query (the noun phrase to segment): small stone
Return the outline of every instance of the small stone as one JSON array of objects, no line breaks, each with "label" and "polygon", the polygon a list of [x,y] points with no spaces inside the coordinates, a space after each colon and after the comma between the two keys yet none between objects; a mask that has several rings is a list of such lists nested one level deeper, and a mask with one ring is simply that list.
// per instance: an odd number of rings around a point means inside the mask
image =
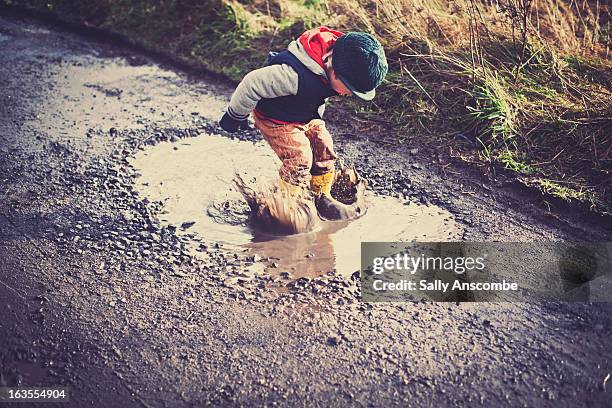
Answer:
[{"label": "small stone", "polygon": [[260,255],[256,254],[253,255],[248,257],[247,256],[247,260],[251,262],[258,262],[262,259]]},{"label": "small stone", "polygon": [[196,222],[194,221],[185,221],[187,222],[183,222],[180,227],[184,230],[189,228],[193,226]]},{"label": "small stone", "polygon": [[239,277],[232,277],[225,279],[224,284],[225,282],[226,286],[236,286],[242,279]]},{"label": "small stone", "polygon": [[327,340],[327,342],[329,345],[336,346],[340,343],[340,338],[337,336],[330,336]]}]

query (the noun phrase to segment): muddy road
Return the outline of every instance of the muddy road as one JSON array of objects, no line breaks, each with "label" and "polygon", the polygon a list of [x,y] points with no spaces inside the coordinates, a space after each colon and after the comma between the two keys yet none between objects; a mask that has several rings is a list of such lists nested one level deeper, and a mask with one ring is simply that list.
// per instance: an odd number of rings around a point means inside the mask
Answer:
[{"label": "muddy road", "polygon": [[65,385],[72,391],[69,406],[134,406],[155,407],[269,405],[292,406],[404,406],[427,407],[464,406],[609,406],[610,394],[605,382],[612,370],[610,351],[612,307],[609,303],[413,303],[367,304],[360,301],[355,271],[359,265],[359,243],[364,240],[493,241],[610,240],[610,224],[572,216],[563,221],[540,208],[535,200],[501,182],[488,182],[462,170],[440,164],[444,159],[415,141],[391,148],[376,142],[376,134],[339,111],[331,111],[330,127],[340,155],[353,162],[370,183],[370,213],[352,225],[333,225],[310,236],[280,239],[263,235],[245,225],[245,209],[230,182],[234,171],[265,179],[274,175],[275,157],[255,132],[228,138],[215,125],[233,89],[227,84],[165,65],[136,50],[13,15],[0,15],[0,385],[20,386]]}]

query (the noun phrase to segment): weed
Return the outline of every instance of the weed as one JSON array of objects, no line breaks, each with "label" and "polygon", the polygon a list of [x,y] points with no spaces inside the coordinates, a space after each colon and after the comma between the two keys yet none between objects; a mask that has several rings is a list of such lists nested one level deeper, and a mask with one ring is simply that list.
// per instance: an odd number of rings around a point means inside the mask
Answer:
[{"label": "weed", "polygon": [[492,76],[485,85],[479,85],[472,91],[467,91],[472,99],[472,104],[467,106],[468,114],[479,138],[484,139],[489,143],[499,144],[500,142],[506,147],[513,144],[513,139],[516,133],[516,116],[511,98],[507,92],[502,80],[496,76]]},{"label": "weed", "polygon": [[561,185],[559,182],[543,178],[537,178],[533,182],[548,194],[561,199],[567,202],[576,201],[587,203],[593,209],[597,209],[601,212],[607,212],[610,210],[598,198],[598,196],[591,190],[581,186],[574,188]]},{"label": "weed", "polygon": [[526,162],[527,158],[523,153],[522,157],[518,157],[517,152],[509,149],[505,149],[497,153],[496,160],[500,162],[504,167],[506,169],[508,169],[520,174],[529,175],[535,174],[538,170],[534,167]]}]

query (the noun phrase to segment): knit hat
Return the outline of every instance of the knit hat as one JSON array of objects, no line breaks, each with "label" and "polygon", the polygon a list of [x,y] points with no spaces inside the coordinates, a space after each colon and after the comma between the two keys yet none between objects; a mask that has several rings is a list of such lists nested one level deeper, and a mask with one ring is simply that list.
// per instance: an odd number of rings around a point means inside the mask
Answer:
[{"label": "knit hat", "polygon": [[388,67],[383,47],[376,38],[367,33],[359,32],[349,32],[339,37],[335,42],[333,46],[333,51],[332,66],[336,74],[349,89],[356,95],[365,100],[372,100],[375,95],[375,89],[383,80],[388,70]]}]

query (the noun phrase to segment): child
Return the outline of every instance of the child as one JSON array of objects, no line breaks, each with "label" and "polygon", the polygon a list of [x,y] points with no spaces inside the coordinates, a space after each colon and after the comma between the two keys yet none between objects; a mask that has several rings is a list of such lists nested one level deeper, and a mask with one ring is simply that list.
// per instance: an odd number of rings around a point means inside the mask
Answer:
[{"label": "child", "polygon": [[331,193],[337,156],[334,151],[332,139],[326,128],[322,117],[327,97],[338,95],[355,95],[365,100],[371,100],[375,94],[375,89],[383,80],[388,70],[385,54],[381,44],[370,34],[359,32],[342,33],[325,27],[321,27],[307,31],[280,53],[270,53],[267,66],[248,73],[235,90],[226,112],[220,121],[220,126],[230,133],[248,127],[247,117],[253,110],[255,124],[282,162],[279,185],[286,194],[295,197],[303,197],[308,186],[316,196],[324,196],[332,200]]}]

